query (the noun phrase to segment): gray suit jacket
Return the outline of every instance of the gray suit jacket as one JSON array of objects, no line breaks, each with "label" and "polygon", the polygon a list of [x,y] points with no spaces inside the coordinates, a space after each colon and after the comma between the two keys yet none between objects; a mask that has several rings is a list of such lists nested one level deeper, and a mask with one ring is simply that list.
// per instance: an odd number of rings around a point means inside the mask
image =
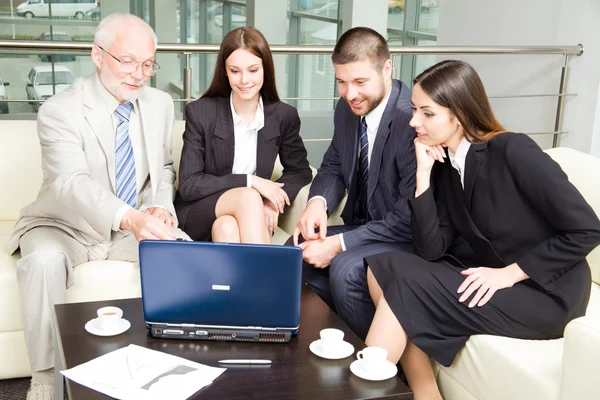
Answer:
[{"label": "gray suit jacket", "polygon": [[[381,242],[411,242],[410,213],[407,200],[414,196],[416,163],[413,143],[416,133],[408,124],[412,116],[411,92],[400,80],[393,80],[390,97],[378,128],[376,137],[370,160],[368,183],[368,209],[371,221],[344,233],[344,242],[347,249],[367,244]],[[355,207],[357,192],[357,167],[359,130],[360,118],[353,114],[346,101],[340,100],[337,105],[334,116],[334,133],[331,144],[325,154],[320,168],[311,185],[309,198],[319,195],[326,199],[329,212],[335,210],[345,193],[348,192],[348,198],[341,216],[346,225],[360,225],[355,216]]]},{"label": "gray suit jacket", "polygon": [[[37,226],[53,226],[62,229],[84,244],[94,244],[111,239],[113,221],[117,211],[125,203],[115,196],[115,133],[110,111],[106,107],[98,90],[104,90],[98,82],[95,71],[91,76],[79,79],[66,90],[50,98],[39,110],[37,122],[42,154],[43,181],[37,200],[23,208],[9,242],[10,252],[17,249],[21,235]],[[138,208],[143,209],[156,205],[164,206],[175,217],[173,204],[175,172],[172,163],[171,153],[172,149],[173,103],[169,94],[146,86],[136,103],[141,115],[141,129],[148,158],[149,176],[138,196]]]}]

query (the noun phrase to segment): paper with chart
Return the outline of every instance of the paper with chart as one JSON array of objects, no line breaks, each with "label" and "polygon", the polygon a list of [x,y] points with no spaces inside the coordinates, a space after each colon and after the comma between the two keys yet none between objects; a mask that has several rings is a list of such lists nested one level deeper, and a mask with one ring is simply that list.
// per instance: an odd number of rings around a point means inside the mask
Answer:
[{"label": "paper with chart", "polygon": [[135,399],[163,399],[182,400],[186,399],[221,375],[227,369],[207,366],[178,357],[134,345],[129,345],[68,370],[61,371],[64,376],[80,384],[115,398],[124,400]]}]

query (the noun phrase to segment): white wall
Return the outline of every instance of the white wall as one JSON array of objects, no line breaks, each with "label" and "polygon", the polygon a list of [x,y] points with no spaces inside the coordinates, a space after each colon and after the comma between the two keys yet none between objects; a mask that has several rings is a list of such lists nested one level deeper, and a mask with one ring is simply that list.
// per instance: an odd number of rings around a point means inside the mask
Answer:
[{"label": "white wall", "polygon": [[[288,25],[287,14],[287,2],[283,1],[261,0],[247,0],[246,13],[247,26],[255,27],[260,30],[270,45],[282,45],[286,44],[286,34]],[[273,55],[275,70],[277,90],[280,97],[287,95],[287,55]]]},{"label": "white wall", "polygon": [[[579,94],[566,100],[562,130],[572,132],[561,137],[560,144],[600,156],[600,109],[598,105],[600,76],[600,32],[597,26],[600,19],[600,0],[440,0],[440,12],[438,38],[438,45],[574,45],[582,42],[586,53],[580,57],[574,56],[570,58],[567,92]],[[453,57],[470,62],[481,75],[489,96],[542,93],[557,93],[559,84],[560,71],[564,61],[564,56],[544,55],[501,56],[482,55]],[[492,104],[498,117],[508,129],[522,132],[553,131],[556,106],[556,97],[527,99],[493,99]],[[535,136],[539,144],[545,148],[552,145],[552,136]]]},{"label": "white wall", "polygon": [[386,0],[344,0],[339,2],[340,7],[342,7],[342,31],[344,32],[354,27],[361,26],[367,26],[381,34],[383,37],[387,37],[388,15],[388,4]]}]

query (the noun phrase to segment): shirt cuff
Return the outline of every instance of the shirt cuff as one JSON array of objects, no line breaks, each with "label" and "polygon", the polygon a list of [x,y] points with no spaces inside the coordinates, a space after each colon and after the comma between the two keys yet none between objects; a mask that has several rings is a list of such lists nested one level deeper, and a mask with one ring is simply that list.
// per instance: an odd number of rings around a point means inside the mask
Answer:
[{"label": "shirt cuff", "polygon": [[252,176],[251,174],[247,174],[247,186],[245,187],[250,188],[252,187]]},{"label": "shirt cuff", "polygon": [[342,249],[342,251],[346,251],[346,248],[343,236],[343,232],[339,237],[340,237],[340,242]]},{"label": "shirt cuff", "polygon": [[120,226],[122,219],[126,212],[127,212],[131,209],[133,209],[130,205],[126,204],[125,204],[119,208],[116,213],[113,221],[112,228],[113,231],[118,231],[120,230]]},{"label": "shirt cuff", "polygon": [[161,205],[152,205],[144,209],[140,209],[142,212],[152,208],[160,208],[165,210],[169,212],[170,215],[171,213],[165,206]]},{"label": "shirt cuff", "polygon": [[308,200],[306,204],[307,204],[313,200],[316,199],[320,199],[324,201],[326,212],[327,210],[327,200],[322,196],[314,196]]}]

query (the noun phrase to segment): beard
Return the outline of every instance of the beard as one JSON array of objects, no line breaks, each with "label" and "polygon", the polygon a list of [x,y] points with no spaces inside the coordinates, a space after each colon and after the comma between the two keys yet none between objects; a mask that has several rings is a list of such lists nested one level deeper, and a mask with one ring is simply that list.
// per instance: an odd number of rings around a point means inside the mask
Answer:
[{"label": "beard", "polygon": [[[142,80],[137,80],[129,77],[119,82],[115,77],[110,75],[110,73],[106,68],[102,68],[100,72],[100,79],[105,88],[117,99],[123,102],[134,102],[141,94],[147,83]],[[140,87],[137,89],[129,89],[125,84],[135,85]]]},{"label": "beard", "polygon": [[352,101],[356,100],[364,102],[365,107],[360,109],[355,109],[351,107],[350,108],[353,113],[358,116],[364,116],[368,114],[380,105],[386,94],[385,84],[382,78],[380,86],[380,89],[377,95],[373,96],[358,96],[351,100],[346,99],[346,101],[350,103]]}]

